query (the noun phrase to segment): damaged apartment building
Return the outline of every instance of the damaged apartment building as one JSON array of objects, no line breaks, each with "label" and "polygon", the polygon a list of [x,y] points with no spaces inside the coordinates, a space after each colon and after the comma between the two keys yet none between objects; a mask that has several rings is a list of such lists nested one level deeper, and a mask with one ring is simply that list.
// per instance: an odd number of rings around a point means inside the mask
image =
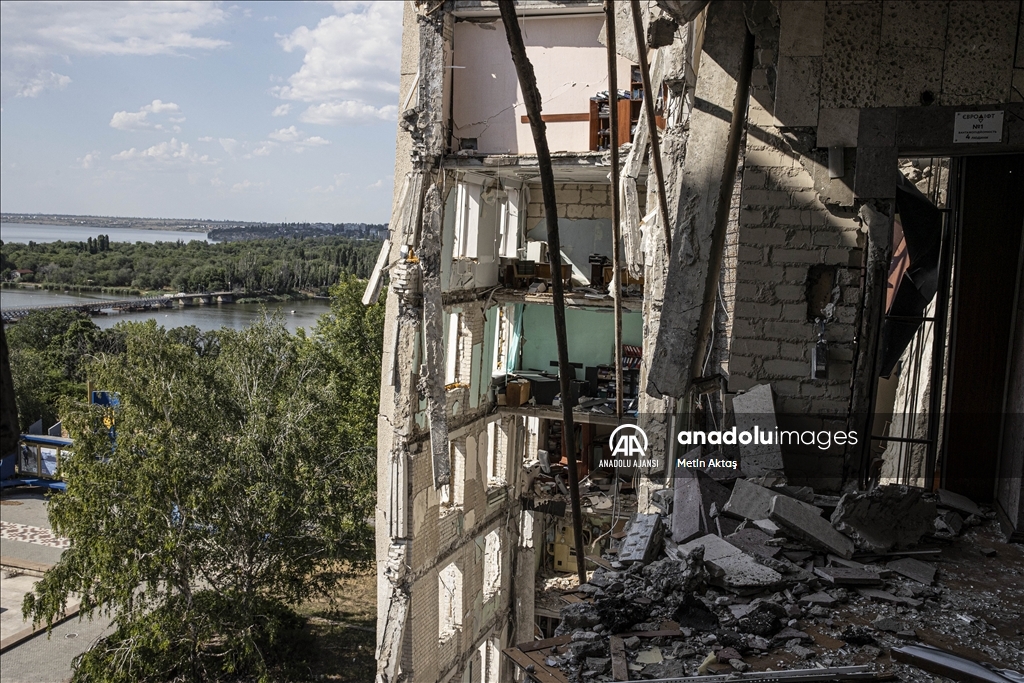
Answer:
[{"label": "damaged apartment building", "polygon": [[[1024,539],[1024,296],[1022,272],[1024,217],[1024,17],[1019,0],[796,0],[521,1],[420,0],[405,2],[394,201],[389,233],[363,301],[371,304],[387,286],[377,470],[378,681],[565,681],[556,647],[537,665],[523,663],[521,645],[567,635],[564,610],[602,590],[593,576],[651,562],[651,544],[663,535],[666,558],[696,538],[772,529],[812,549],[781,545],[804,583],[837,566],[852,571],[870,543],[832,516],[840,497],[876,495],[891,516],[916,517],[905,501],[923,501],[929,535],[937,514],[952,537],[979,503],[1004,541]],[[549,155],[540,153],[503,14],[513,10],[538,93]],[[813,434],[772,444],[686,443],[676,435],[734,428]],[[587,673],[602,681],[638,678],[643,665],[621,657],[608,672],[598,654]],[[613,431],[634,424],[633,439],[647,459],[623,466]],[[560,254],[552,256],[544,184],[553,178]],[[680,554],[679,584],[704,581],[699,556]],[[810,510],[817,535],[771,522]],[[564,316],[566,358],[560,359],[558,316]],[[724,550],[709,539],[702,544],[704,559]],[[748,592],[724,590],[719,607]],[[651,621],[638,614],[619,630]],[[859,438],[819,440],[841,431]],[[778,646],[804,647],[800,635]]]}]

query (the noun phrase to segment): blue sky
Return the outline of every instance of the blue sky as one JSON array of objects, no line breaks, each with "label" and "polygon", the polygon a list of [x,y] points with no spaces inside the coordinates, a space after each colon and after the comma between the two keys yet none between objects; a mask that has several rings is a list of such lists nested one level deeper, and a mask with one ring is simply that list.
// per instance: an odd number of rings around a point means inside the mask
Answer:
[{"label": "blue sky", "polygon": [[3,2],[0,11],[0,98],[0,207],[2,211],[266,221],[387,222],[391,204],[398,91],[402,2],[105,3]]}]

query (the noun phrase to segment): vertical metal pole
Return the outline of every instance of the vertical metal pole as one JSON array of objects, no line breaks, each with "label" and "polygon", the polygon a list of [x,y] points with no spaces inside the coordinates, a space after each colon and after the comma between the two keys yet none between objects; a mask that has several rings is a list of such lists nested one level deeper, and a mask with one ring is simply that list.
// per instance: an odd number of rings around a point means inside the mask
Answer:
[{"label": "vertical metal pole", "polygon": [[541,117],[542,102],[532,64],[528,58],[515,11],[515,0],[500,0],[499,7],[508,42],[522,92],[536,148],[542,188],[549,256],[551,266],[554,320],[556,337],[563,423],[563,443],[567,457],[570,499],[572,511],[577,569],[580,585],[586,582],[586,575],[578,475],[576,458],[571,380],[575,378],[575,370],[569,363],[559,235],[553,171],[546,135],[546,126]]},{"label": "vertical metal pole", "polygon": [[[644,106],[650,135],[651,153],[651,160],[654,167],[657,183],[660,212],[664,229],[666,250],[670,258],[672,253],[671,242],[671,227],[669,221],[668,211],[658,133],[654,108],[655,94],[652,89],[647,58],[647,47],[643,32],[641,17],[641,9],[639,0],[631,0],[631,11],[641,74],[644,90]],[[614,37],[610,36],[608,40],[613,41]]]},{"label": "vertical metal pole", "polygon": [[613,243],[613,263],[612,290],[614,306],[614,355],[616,386],[615,404],[617,417],[621,420],[623,413],[623,385],[624,379],[622,341],[622,289],[621,274],[622,270],[619,180],[620,169],[619,165],[617,71],[615,12],[613,0],[605,0],[606,32],[608,72],[609,120],[609,140],[611,171],[611,195]]},{"label": "vertical metal pole", "polygon": [[962,159],[954,157],[950,159],[950,171],[947,188],[949,211],[943,213],[944,222],[940,253],[937,296],[933,327],[933,339],[928,424],[925,476],[925,488],[933,490],[936,464],[939,456],[938,444],[940,428],[944,422],[944,417],[941,413],[944,390],[943,381],[945,374],[946,346],[946,328],[949,311],[951,283],[954,247],[954,241],[959,221],[959,199],[961,195]]}]

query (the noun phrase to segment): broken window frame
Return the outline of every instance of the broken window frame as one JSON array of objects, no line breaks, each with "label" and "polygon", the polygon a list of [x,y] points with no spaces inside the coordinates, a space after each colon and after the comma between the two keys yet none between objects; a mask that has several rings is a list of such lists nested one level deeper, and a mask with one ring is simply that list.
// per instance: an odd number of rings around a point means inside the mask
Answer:
[{"label": "broken window frame", "polygon": [[499,529],[494,529],[484,537],[484,558],[482,593],[485,604],[500,594],[501,590],[503,563],[501,536]]},{"label": "broken window frame", "polygon": [[438,572],[438,635],[440,643],[446,643],[462,629],[462,592],[463,574],[456,562],[452,562]]}]

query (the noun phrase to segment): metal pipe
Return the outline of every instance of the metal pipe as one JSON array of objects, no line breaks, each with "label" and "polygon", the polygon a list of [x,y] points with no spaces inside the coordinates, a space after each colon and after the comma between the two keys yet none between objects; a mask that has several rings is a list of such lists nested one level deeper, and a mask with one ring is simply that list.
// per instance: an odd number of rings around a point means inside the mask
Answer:
[{"label": "metal pipe", "polygon": [[618,104],[615,12],[613,0],[605,0],[604,9],[606,20],[606,33],[608,72],[609,114],[609,143],[611,170],[611,191],[613,254],[612,290],[614,306],[614,355],[616,386],[616,416],[621,419],[623,412],[623,385],[624,381],[622,339],[622,288],[621,275],[622,269],[619,182]]},{"label": "metal pipe", "polygon": [[[647,58],[647,48],[641,21],[641,9],[639,0],[630,0],[632,18],[641,74],[644,90],[644,104],[650,137],[651,151],[651,160],[654,167],[657,183],[660,212],[664,229],[666,250],[670,259],[672,254],[671,239],[671,228],[669,219],[662,164],[654,104],[655,94],[652,89]],[[608,43],[613,43],[615,37],[612,35],[608,37]]]},{"label": "metal pipe", "polygon": [[572,510],[577,570],[580,584],[586,583],[585,561],[578,475],[575,451],[575,442],[570,372],[575,378],[575,369],[569,364],[559,234],[553,170],[546,135],[546,125],[541,117],[542,102],[533,67],[527,55],[515,10],[515,0],[500,0],[499,7],[512,57],[523,94],[523,98],[536,148],[540,174],[547,232],[547,240],[552,276],[553,309],[557,349],[563,423],[563,446],[567,455],[570,501]]}]

